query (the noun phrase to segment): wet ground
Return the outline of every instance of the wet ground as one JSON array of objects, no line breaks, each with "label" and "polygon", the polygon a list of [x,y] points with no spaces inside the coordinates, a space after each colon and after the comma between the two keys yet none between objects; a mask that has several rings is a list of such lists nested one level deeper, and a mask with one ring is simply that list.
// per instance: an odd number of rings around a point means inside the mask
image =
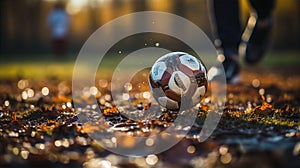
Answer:
[{"label": "wet ground", "polygon": [[[147,100],[149,93],[145,85],[132,82],[132,86],[140,85],[140,90],[133,90],[122,96],[126,100],[130,99],[132,104],[115,106],[111,99],[110,93],[108,89],[110,84],[107,79],[98,79],[98,86],[83,89],[83,95],[78,103],[89,103],[91,98],[97,98],[97,104],[92,104],[75,110],[71,94],[71,81],[54,78],[43,80],[35,80],[23,78],[0,80],[0,167],[84,167],[88,168],[99,167],[209,167],[300,167],[300,71],[297,66],[279,70],[275,67],[265,69],[261,67],[255,70],[247,68],[242,71],[242,80],[240,84],[228,86],[226,105],[219,123],[211,136],[204,142],[199,142],[197,138],[208,113],[214,113],[207,104],[214,98],[207,95],[196,109],[197,117],[188,134],[176,145],[164,152],[143,157],[124,157],[105,150],[100,143],[94,140],[88,135],[96,131],[103,131],[124,132],[131,136],[141,135],[146,136],[152,132],[159,132],[170,126],[179,114],[165,110],[161,111],[157,104],[150,104]],[[152,105],[162,114],[146,121],[133,120],[121,113],[142,113]],[[82,110],[92,119],[102,120],[103,126],[96,126],[88,122],[79,120]],[[131,148],[136,142],[130,138],[122,140],[121,145],[125,148]],[[95,112],[95,107],[100,107],[101,115]],[[148,142],[149,146],[156,140]]]}]

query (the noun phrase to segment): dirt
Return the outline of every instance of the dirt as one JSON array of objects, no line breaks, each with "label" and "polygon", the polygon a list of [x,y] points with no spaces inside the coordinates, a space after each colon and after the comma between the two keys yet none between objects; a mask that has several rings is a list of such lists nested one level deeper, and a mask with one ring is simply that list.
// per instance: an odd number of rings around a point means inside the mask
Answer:
[{"label": "dirt", "polygon": [[[216,113],[211,110],[208,103],[213,97],[207,95],[196,109],[196,119],[190,130],[179,143],[164,152],[143,157],[126,157],[115,154],[107,150],[98,142],[89,136],[93,132],[110,130],[114,132],[123,132],[133,136],[146,136],[153,132],[160,132],[172,125],[180,113],[162,109],[158,105],[136,95],[147,91],[147,87],[142,85],[140,89],[134,89],[129,94],[132,103],[118,105],[110,99],[109,80],[101,79],[100,85],[96,86],[98,93],[92,94],[87,87],[87,94],[77,99],[77,104],[86,104],[80,108],[75,109],[71,91],[71,81],[67,80],[49,79],[41,81],[23,78],[0,81],[0,167],[94,167],[192,167],[299,167],[300,145],[300,75],[289,70],[283,70],[278,73],[274,67],[273,69],[243,70],[241,84],[227,85],[227,100],[219,123],[211,136],[205,141],[200,143],[197,138],[206,118],[209,113]],[[150,106],[154,107],[153,116],[146,120],[132,120],[128,114],[143,114]],[[122,144],[124,148],[134,146],[136,142],[130,139],[124,139]],[[89,121],[80,120],[83,110],[88,117]],[[97,104],[85,105],[95,98],[97,99]],[[91,122],[96,120],[104,125],[96,125]],[[96,107],[100,108],[100,113],[97,113]],[[139,85],[132,82],[133,87]]]}]

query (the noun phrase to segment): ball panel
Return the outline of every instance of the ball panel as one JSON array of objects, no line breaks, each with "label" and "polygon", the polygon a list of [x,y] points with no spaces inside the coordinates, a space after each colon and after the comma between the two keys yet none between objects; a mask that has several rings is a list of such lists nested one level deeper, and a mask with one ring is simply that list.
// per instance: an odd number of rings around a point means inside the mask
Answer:
[{"label": "ball panel", "polygon": [[164,61],[170,58],[175,56],[176,57],[183,56],[181,55],[185,55],[188,53],[182,52],[173,52],[166,54],[158,59],[156,62],[163,61]]},{"label": "ball panel", "polygon": [[162,106],[168,109],[175,110],[179,109],[179,105],[178,102],[175,101],[170,99],[171,98],[165,97],[159,97],[158,99],[158,103]]},{"label": "ball panel", "polygon": [[165,95],[169,98],[178,102],[182,101],[181,100],[181,95],[176,93],[173,91],[169,89],[165,91]]},{"label": "ball panel", "polygon": [[185,74],[190,77],[194,76],[194,74],[192,70],[188,67],[183,64],[179,64],[178,66],[179,70],[183,72]]},{"label": "ball panel", "polygon": [[181,64],[182,64],[192,70],[196,70],[200,69],[200,64],[196,58],[192,56],[186,54],[186,55],[181,56],[179,57]]},{"label": "ball panel", "polygon": [[172,69],[169,67],[168,66],[165,72],[164,70],[164,72],[160,80],[160,81],[162,84],[163,85],[168,85],[169,81],[171,77]]},{"label": "ball panel", "polygon": [[151,71],[151,75],[153,80],[156,81],[161,79],[163,75],[167,68],[166,64],[163,62],[156,62],[152,68]]},{"label": "ball panel", "polygon": [[205,73],[201,71],[203,70],[194,70],[193,73],[194,76],[201,75],[199,74],[203,74]]},{"label": "ball panel", "polygon": [[181,95],[186,93],[190,85],[190,82],[189,77],[182,72],[180,71],[174,71],[170,79],[168,84],[170,89],[174,91],[176,93]]}]

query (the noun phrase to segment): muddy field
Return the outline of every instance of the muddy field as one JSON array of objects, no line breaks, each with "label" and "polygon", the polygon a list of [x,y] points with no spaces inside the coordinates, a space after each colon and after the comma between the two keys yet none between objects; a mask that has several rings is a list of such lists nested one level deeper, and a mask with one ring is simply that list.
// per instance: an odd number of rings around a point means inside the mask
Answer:
[{"label": "muddy field", "polygon": [[[143,157],[124,157],[105,150],[98,141],[92,139],[88,134],[96,131],[109,130],[117,132],[124,132],[132,136],[140,135],[145,136],[152,132],[159,132],[170,126],[179,114],[166,110],[161,110],[158,105],[154,103],[150,104],[148,98],[149,91],[146,83],[130,83],[134,87],[139,85],[138,89],[132,89],[126,97],[130,98],[131,104],[115,106],[111,98],[109,88],[109,79],[96,79],[100,82],[92,88],[86,88],[86,94],[79,100],[88,104],[89,100],[96,97],[97,103],[77,109],[73,108],[71,81],[52,78],[41,80],[34,80],[21,77],[10,79],[0,80],[0,167],[84,167],[88,168],[99,167],[243,167],[300,167],[300,161],[300,79],[298,67],[283,69],[279,70],[274,67],[266,69],[261,68],[255,70],[246,68],[242,73],[242,83],[228,86],[226,105],[219,123],[211,136],[204,142],[199,143],[197,138],[208,113],[215,113],[209,109],[208,103],[213,97],[207,95],[196,108],[197,118],[187,135],[176,145],[164,152]],[[146,121],[133,120],[123,114],[124,112],[135,113],[142,113],[152,105],[161,114]],[[83,111],[87,111],[92,117],[103,121],[104,125],[96,126],[88,122],[80,121],[78,116]],[[121,145],[125,148],[131,148],[136,142],[131,138],[123,139]],[[101,115],[94,112],[95,106],[100,107]],[[146,75],[142,75],[140,79],[144,79]]]}]

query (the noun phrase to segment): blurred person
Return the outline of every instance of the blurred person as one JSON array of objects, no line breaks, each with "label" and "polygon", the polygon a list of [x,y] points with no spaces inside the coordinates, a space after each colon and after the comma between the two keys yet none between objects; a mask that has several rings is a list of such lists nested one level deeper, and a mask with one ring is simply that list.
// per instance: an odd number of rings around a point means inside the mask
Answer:
[{"label": "blurred person", "polygon": [[65,10],[64,8],[64,4],[60,3],[57,3],[54,7],[54,8],[48,16],[47,21],[47,23],[51,30],[52,39],[54,54],[58,56],[61,56],[65,54],[66,53],[67,45],[67,38],[69,26],[69,22],[70,22],[69,16]]},{"label": "blurred person", "polygon": [[256,63],[262,58],[266,51],[270,43],[270,39],[272,26],[273,23],[272,14],[275,4],[275,0],[249,0],[251,6],[256,13],[251,17],[255,16],[256,22],[254,26],[252,21],[249,20],[246,26],[245,30],[253,30],[249,37],[250,38],[243,42],[246,43],[246,49],[244,53],[239,53],[239,46],[242,41],[242,35],[239,11],[239,0],[214,0],[214,10],[217,32],[218,37],[220,41],[219,47],[223,50],[223,54],[225,58],[223,62],[227,82],[233,84],[239,82],[239,78],[240,66],[238,60],[238,55],[244,54],[245,60],[247,63],[252,64]]}]

